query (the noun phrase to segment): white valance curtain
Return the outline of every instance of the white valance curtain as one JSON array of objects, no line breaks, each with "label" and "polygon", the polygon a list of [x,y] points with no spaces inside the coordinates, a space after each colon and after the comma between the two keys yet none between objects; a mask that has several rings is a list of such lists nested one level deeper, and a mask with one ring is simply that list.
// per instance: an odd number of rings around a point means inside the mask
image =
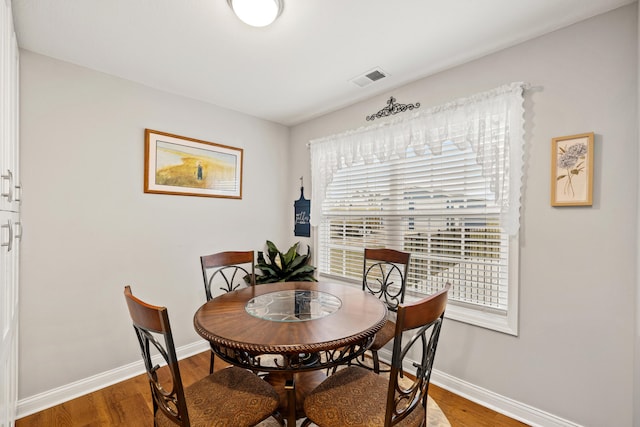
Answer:
[{"label": "white valance curtain", "polygon": [[405,115],[386,122],[310,141],[312,189],[311,225],[316,226],[320,223],[323,204],[327,188],[337,170],[358,163],[369,164],[373,162],[405,157],[410,147],[417,156],[439,156],[444,141],[451,141],[462,149],[471,148],[475,154],[477,163],[482,167],[482,174],[488,180],[501,214],[501,223],[510,235],[518,232],[524,149],[524,121],[523,92],[527,87],[526,83],[516,82],[465,98],[458,99],[445,104]]}]

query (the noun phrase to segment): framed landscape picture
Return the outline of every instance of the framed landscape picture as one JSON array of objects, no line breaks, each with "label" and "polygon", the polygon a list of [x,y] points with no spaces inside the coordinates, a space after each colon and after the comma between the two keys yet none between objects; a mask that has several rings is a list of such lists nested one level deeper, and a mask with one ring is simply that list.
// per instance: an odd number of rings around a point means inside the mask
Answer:
[{"label": "framed landscape picture", "polygon": [[165,194],[242,199],[242,179],[243,149],[237,148],[152,130],[145,128],[145,163],[144,192]]},{"label": "framed landscape picture", "polygon": [[551,206],[591,206],[593,189],[593,166],[594,134],[590,133],[552,138],[551,179]]}]

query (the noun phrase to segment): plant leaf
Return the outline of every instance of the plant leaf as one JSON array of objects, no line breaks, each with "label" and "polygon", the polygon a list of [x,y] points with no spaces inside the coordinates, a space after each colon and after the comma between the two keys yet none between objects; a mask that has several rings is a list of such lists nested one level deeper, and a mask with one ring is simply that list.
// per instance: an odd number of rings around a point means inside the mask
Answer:
[{"label": "plant leaf", "polygon": [[272,264],[275,263],[276,257],[280,252],[273,242],[272,242],[268,240],[266,241],[268,256]]},{"label": "plant leaf", "polygon": [[266,264],[261,264],[263,265],[257,265],[256,268],[260,270],[263,274],[274,275],[278,276],[277,275],[277,270],[273,269],[270,265]]},{"label": "plant leaf", "polygon": [[290,281],[316,281],[314,274],[316,268],[309,264],[311,251],[308,244],[306,256],[298,253],[299,242],[290,247],[286,253],[280,252],[273,242],[266,240],[267,250],[267,258],[264,252],[259,251],[256,265],[255,266],[262,274],[256,276],[256,284]]},{"label": "plant leaf", "polygon": [[298,266],[306,264],[306,257],[302,255],[298,255],[288,266],[289,271],[290,270],[294,270],[299,267]]},{"label": "plant leaf", "polygon": [[298,254],[297,253],[298,242],[292,246],[284,256],[283,262],[289,265],[295,258]]},{"label": "plant leaf", "polygon": [[295,281],[304,281],[303,278],[308,276],[314,272],[315,271],[315,267],[309,265],[305,265],[291,272],[285,278],[286,280]]}]

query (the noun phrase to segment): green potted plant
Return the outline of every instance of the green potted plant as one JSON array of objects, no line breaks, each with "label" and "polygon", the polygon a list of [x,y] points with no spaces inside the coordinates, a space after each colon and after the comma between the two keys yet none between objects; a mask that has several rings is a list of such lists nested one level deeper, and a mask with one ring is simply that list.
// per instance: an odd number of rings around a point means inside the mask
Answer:
[{"label": "green potted plant", "polygon": [[298,254],[299,242],[290,247],[286,253],[280,252],[273,242],[266,240],[267,252],[258,251],[256,267],[262,273],[256,275],[256,284],[293,281],[317,281],[314,276],[316,268],[310,264],[311,252],[307,244],[307,254]]}]

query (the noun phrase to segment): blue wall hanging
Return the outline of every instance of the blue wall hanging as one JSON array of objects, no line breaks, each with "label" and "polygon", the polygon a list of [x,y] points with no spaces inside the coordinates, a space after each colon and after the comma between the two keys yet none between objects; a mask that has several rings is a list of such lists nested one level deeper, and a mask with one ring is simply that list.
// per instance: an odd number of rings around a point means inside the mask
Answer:
[{"label": "blue wall hanging", "polygon": [[294,202],[294,216],[295,220],[294,233],[295,236],[310,237],[310,200],[305,199],[304,196],[303,177],[300,178],[301,183],[300,192],[301,190],[300,198]]}]

